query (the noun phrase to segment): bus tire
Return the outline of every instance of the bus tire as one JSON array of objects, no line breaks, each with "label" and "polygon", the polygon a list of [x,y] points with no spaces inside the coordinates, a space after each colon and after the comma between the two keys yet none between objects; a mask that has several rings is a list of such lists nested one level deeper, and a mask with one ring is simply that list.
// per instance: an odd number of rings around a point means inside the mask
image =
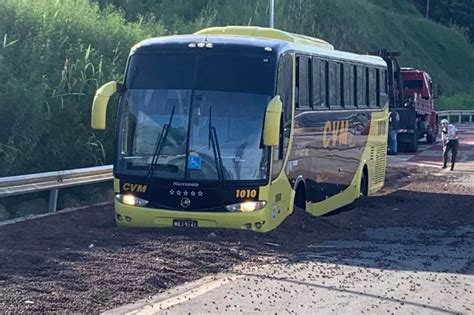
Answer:
[{"label": "bus tire", "polygon": [[364,197],[368,196],[368,181],[369,181],[367,168],[365,165],[362,172],[361,179],[359,189],[359,197]]},{"label": "bus tire", "polygon": [[306,209],[306,192],[305,187],[303,183],[299,183],[297,188],[294,201],[294,205],[295,209],[299,208],[305,211]]}]

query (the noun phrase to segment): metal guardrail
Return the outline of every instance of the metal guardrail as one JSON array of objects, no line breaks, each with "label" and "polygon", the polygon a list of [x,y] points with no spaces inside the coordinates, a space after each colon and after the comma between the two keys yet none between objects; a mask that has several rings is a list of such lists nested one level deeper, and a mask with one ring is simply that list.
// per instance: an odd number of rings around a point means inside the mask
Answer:
[{"label": "metal guardrail", "polygon": [[8,177],[0,177],[0,198],[10,196],[22,194],[33,193],[43,191],[50,191],[49,197],[48,208],[48,212],[55,212],[57,208],[57,204],[59,189],[64,188],[104,182],[112,180],[113,176],[112,172],[113,168],[112,165],[103,166],[77,169],[51,172],[23,175]]},{"label": "metal guardrail", "polygon": [[[474,122],[474,110],[449,110],[445,111],[439,111],[438,114],[440,120],[444,118],[446,119],[452,123],[470,123]],[[457,121],[452,120],[451,116],[452,117],[456,117]]]}]

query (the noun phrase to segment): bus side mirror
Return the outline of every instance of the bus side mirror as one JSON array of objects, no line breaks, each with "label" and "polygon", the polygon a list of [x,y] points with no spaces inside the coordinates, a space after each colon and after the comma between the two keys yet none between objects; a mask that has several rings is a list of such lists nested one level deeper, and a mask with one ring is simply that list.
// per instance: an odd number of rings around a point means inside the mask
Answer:
[{"label": "bus side mirror", "polygon": [[115,81],[110,81],[99,88],[96,92],[93,102],[91,116],[91,127],[94,129],[98,129],[103,130],[106,126],[106,115],[107,107],[110,97],[117,92],[118,88],[120,84]]},{"label": "bus side mirror", "polygon": [[265,146],[278,146],[280,137],[280,124],[282,112],[282,102],[280,96],[276,96],[270,100],[267,106],[265,117],[264,125],[263,138],[263,142]]}]

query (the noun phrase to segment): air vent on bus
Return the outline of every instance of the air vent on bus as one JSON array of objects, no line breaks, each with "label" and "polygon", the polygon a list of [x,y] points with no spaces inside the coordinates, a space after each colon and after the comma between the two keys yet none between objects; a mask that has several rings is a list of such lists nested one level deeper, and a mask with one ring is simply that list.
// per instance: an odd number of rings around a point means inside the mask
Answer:
[{"label": "air vent on bus", "polygon": [[376,184],[383,183],[384,181],[385,176],[386,158],[386,145],[378,145],[375,149],[375,162],[374,166],[373,183]]},{"label": "air vent on bus", "polygon": [[375,150],[373,146],[371,146],[370,149],[370,155],[369,157],[370,161],[374,161],[375,159]]}]

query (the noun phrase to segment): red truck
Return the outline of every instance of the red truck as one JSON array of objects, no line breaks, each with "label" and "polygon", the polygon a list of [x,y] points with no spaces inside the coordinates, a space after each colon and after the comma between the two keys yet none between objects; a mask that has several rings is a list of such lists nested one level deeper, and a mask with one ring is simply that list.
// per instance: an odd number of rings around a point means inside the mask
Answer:
[{"label": "red truck", "polygon": [[398,138],[399,146],[402,145],[401,150],[404,146],[407,151],[413,152],[417,151],[418,145],[418,140],[426,136],[427,143],[435,143],[439,131],[438,124],[438,116],[435,109],[432,79],[428,73],[424,71],[411,68],[401,68],[401,73],[403,84],[403,90],[402,94],[404,99],[403,106],[396,109],[400,116],[400,124],[398,132]]},{"label": "red truck", "polygon": [[426,137],[427,143],[435,143],[439,132],[438,121],[438,117],[434,103],[433,84],[430,76],[427,72],[410,68],[401,68],[396,58],[400,56],[400,53],[388,52],[385,48],[375,53],[369,54],[381,56],[387,63],[388,67],[388,90],[389,94],[390,110],[398,112],[400,118],[397,135],[399,151],[417,152],[419,139]]}]

